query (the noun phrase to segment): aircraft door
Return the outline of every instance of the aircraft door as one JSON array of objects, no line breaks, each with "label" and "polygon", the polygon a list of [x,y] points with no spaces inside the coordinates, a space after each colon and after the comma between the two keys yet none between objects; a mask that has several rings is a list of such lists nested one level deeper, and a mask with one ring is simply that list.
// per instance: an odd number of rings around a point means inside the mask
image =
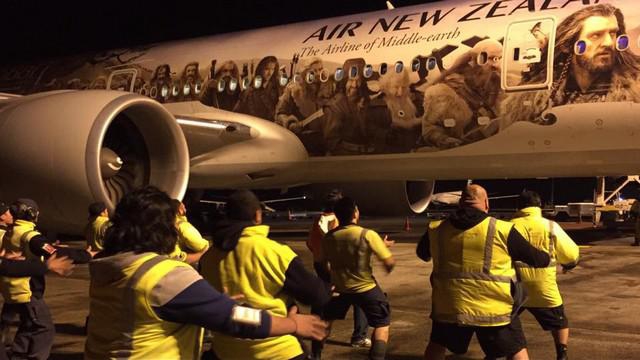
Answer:
[{"label": "aircraft door", "polygon": [[556,28],[555,19],[550,17],[513,22],[508,25],[504,47],[502,72],[501,76],[503,90],[510,91],[548,89],[552,83],[553,75],[553,54]]},{"label": "aircraft door", "polygon": [[108,79],[107,88],[113,90],[133,92],[134,88],[135,81],[138,71],[135,69],[125,69],[113,71],[110,75]]}]

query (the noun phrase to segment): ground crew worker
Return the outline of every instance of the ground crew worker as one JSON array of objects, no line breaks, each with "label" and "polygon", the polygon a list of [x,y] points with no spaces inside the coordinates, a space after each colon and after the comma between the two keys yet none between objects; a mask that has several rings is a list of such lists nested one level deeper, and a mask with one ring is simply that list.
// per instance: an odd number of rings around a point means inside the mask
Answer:
[{"label": "ground crew worker", "polygon": [[200,258],[207,250],[209,246],[209,242],[203,238],[199,231],[187,220],[186,213],[186,207],[182,202],[176,199],[172,199],[172,205],[176,213],[176,227],[178,231],[178,237],[174,251],[170,256],[193,265],[198,262]]},{"label": "ground crew worker", "polygon": [[106,229],[110,226],[108,210],[104,202],[95,202],[90,204],[88,209],[89,219],[85,232],[85,236],[87,241],[87,246],[94,251],[98,252],[103,250],[103,242]]},{"label": "ground crew worker", "polygon": [[524,307],[532,313],[545,331],[551,331],[554,339],[558,360],[568,360],[567,349],[569,335],[568,320],[565,314],[562,300],[556,280],[556,262],[562,265],[563,269],[567,270],[576,266],[579,255],[579,248],[557,223],[542,217],[540,196],[536,192],[524,190],[518,198],[518,211],[512,220],[514,226],[525,238],[533,246],[548,253],[551,259],[550,265],[545,268],[533,268],[521,262],[516,262],[516,268],[520,280],[524,286],[528,296]]},{"label": "ground crew worker", "polygon": [[630,245],[635,246],[640,246],[640,195],[638,195],[632,206],[630,210],[631,215],[635,218],[635,225],[634,242]]},{"label": "ground crew worker", "polygon": [[390,315],[390,307],[386,295],[377,283],[373,275],[371,265],[371,257],[374,253],[383,263],[388,274],[396,264],[389,248],[394,242],[381,237],[374,231],[357,225],[360,218],[360,213],[354,200],[348,197],[344,197],[335,204],[335,213],[340,225],[328,233],[324,240],[321,255],[321,259],[325,267],[331,274],[331,279],[339,296],[332,298],[325,308],[324,313],[325,318],[330,320],[343,319],[349,307],[353,304],[360,306],[364,312],[370,326],[374,328],[372,335],[372,343],[368,358],[376,360],[385,358],[389,335]]},{"label": "ground crew worker", "polygon": [[297,314],[297,308],[279,317],[270,315],[266,312],[240,306],[228,297],[216,291],[188,264],[165,257],[174,250],[177,237],[175,222],[176,213],[167,194],[153,187],[149,186],[125,195],[116,208],[112,225],[107,232],[104,249],[99,258],[90,263],[90,311],[88,333],[85,348],[85,359],[127,358],[132,359],[200,359],[201,335],[203,327],[236,336],[259,338],[289,334],[320,339],[326,336],[327,324],[315,316]]},{"label": "ground crew worker", "polygon": [[[280,244],[268,238],[269,227],[262,224],[262,213],[260,201],[253,193],[247,190],[240,190],[231,195],[226,204],[226,219],[221,222],[214,233],[212,247],[201,259],[201,273],[216,289],[233,294],[243,294],[245,303],[253,308],[265,310],[276,316],[285,316],[288,308],[295,300],[316,307],[325,305],[330,297],[329,291],[320,279],[305,269],[301,260],[288,246]],[[296,359],[305,359],[302,347],[295,337],[287,335],[261,340],[246,340],[220,334],[215,336],[212,348],[219,359],[272,359],[277,360]]]},{"label": "ground crew worker", "polygon": [[[12,347],[12,358],[47,359],[51,349],[55,332],[54,325],[48,307],[44,301],[45,278],[41,275],[36,276],[15,278],[5,277],[0,277],[5,304],[4,314],[19,314],[20,323]],[[45,260],[56,254],[61,257],[68,257],[76,263],[86,263],[91,260],[92,254],[86,250],[54,246],[48,239],[35,229],[39,214],[38,205],[32,199],[19,199],[11,205],[12,216],[15,220],[11,237],[3,242],[3,249],[8,252],[19,252],[27,259],[36,259]]]},{"label": "ground crew worker", "polygon": [[[70,274],[73,268],[73,264],[71,260],[66,257],[57,257],[54,253],[44,264],[42,261],[34,259],[30,260],[16,260],[15,258],[5,257],[6,252],[4,250],[0,252],[0,276],[13,277],[20,277],[43,276],[49,271],[65,276]],[[8,359],[3,341],[0,344],[0,360]],[[3,340],[5,335],[3,333]]]},{"label": "ground crew worker", "polygon": [[486,190],[480,186],[474,184],[466,187],[462,192],[458,210],[446,220],[431,222],[427,231],[418,244],[417,255],[425,261],[433,260],[433,271],[431,276],[432,294],[432,326],[430,340],[425,352],[425,360],[444,359],[446,348],[457,354],[466,353],[472,336],[476,334],[481,347],[488,359],[503,357],[519,360],[528,359],[525,337],[519,320],[513,310],[515,297],[512,293],[515,283],[515,271],[511,261],[519,260],[536,267],[546,267],[549,263],[549,255],[533,247],[507,222],[488,216],[489,205]]},{"label": "ground crew worker", "polygon": [[[329,286],[331,282],[329,274],[320,260],[321,259],[322,243],[324,237],[329,231],[338,227],[338,220],[334,212],[334,207],[337,201],[343,197],[341,190],[334,189],[327,194],[322,213],[314,221],[307,240],[307,246],[312,253],[314,261],[313,266],[318,276]],[[353,305],[353,315],[354,327],[351,338],[351,347],[367,347],[371,346],[371,340],[367,338],[367,334],[368,326],[366,317],[363,311],[358,305]],[[311,309],[315,312],[320,313],[321,309]],[[311,345],[314,348],[320,345],[315,343]]]}]

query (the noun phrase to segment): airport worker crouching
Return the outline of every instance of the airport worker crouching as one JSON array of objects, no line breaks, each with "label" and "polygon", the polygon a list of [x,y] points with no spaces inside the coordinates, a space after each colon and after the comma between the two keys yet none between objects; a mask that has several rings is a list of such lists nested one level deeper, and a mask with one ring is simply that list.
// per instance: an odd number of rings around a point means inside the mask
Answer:
[{"label": "airport worker crouching", "polygon": [[488,215],[489,205],[486,190],[480,186],[474,184],[466,187],[462,192],[458,210],[446,220],[431,222],[425,235],[421,238],[416,251],[418,256],[425,261],[433,260],[433,271],[431,275],[432,295],[432,326],[430,340],[424,355],[427,360],[444,359],[446,348],[457,354],[466,353],[474,332],[487,359],[502,357],[519,360],[528,359],[525,336],[517,315],[518,299],[515,268],[511,262],[518,260],[535,267],[547,267],[550,260],[548,254],[531,246],[509,222],[498,220]]},{"label": "airport worker crouching", "polygon": [[524,307],[532,313],[545,331],[551,331],[554,339],[558,360],[568,360],[567,348],[569,336],[568,320],[565,314],[563,303],[556,280],[556,264],[560,263],[565,271],[576,266],[579,258],[579,248],[557,223],[542,217],[540,196],[536,192],[524,190],[518,198],[518,211],[512,220],[514,226],[525,238],[533,246],[548,253],[551,259],[550,265],[545,268],[533,268],[521,262],[516,262],[516,268],[519,277],[528,295]]},{"label": "airport worker crouching", "polygon": [[[275,316],[285,316],[289,308],[297,301],[315,307],[321,307],[329,301],[330,294],[323,281],[304,268],[301,260],[289,247],[268,238],[269,227],[262,224],[262,212],[260,200],[250,191],[241,189],[230,196],[226,204],[226,217],[217,227],[213,235],[213,246],[201,259],[201,273],[216,289],[231,294],[244,296],[244,303],[253,308],[264,310]],[[216,334],[212,345],[217,359],[270,359],[277,360],[302,359],[306,358],[298,339],[289,335],[278,336],[262,340],[250,340],[240,339],[231,334]]]},{"label": "airport worker crouching", "polygon": [[375,280],[371,265],[371,257],[374,253],[383,263],[386,271],[390,274],[396,263],[389,249],[394,242],[381,237],[374,231],[357,225],[360,218],[360,213],[355,201],[348,197],[344,197],[335,204],[335,213],[340,226],[327,233],[323,242],[322,261],[325,267],[331,274],[331,280],[335,287],[335,291],[339,293],[338,297],[333,297],[324,310],[324,317],[329,320],[344,319],[350,305],[358,305],[364,312],[370,326],[374,328],[372,335],[372,343],[369,355],[369,359],[378,360],[385,358],[389,335],[390,317],[390,307],[387,297]]},{"label": "airport worker crouching", "polygon": [[326,336],[327,324],[315,316],[297,314],[296,308],[278,318],[266,312],[237,305],[235,301],[214,289],[189,265],[166,256],[174,250],[177,237],[175,222],[176,213],[167,194],[150,186],[126,194],[116,208],[112,225],[107,231],[104,250],[99,257],[90,263],[90,311],[85,352],[85,359],[127,358],[132,359],[200,359],[202,339],[202,327],[235,336],[259,339],[286,334],[322,339]]},{"label": "airport worker crouching", "polygon": [[[44,300],[45,278],[42,274],[29,277],[0,277],[0,283],[5,302],[2,315],[7,318],[17,313],[20,323],[12,345],[12,358],[48,359],[54,339],[55,330],[49,309]],[[7,253],[12,252],[21,253],[26,259],[44,261],[50,259],[54,254],[58,257],[68,257],[75,263],[88,263],[93,256],[88,250],[54,246],[48,239],[35,229],[39,214],[39,209],[37,203],[30,199],[19,199],[11,205],[12,216],[15,220],[11,237],[3,241],[3,248]]]},{"label": "airport worker crouching", "polygon": [[94,202],[88,206],[89,221],[85,231],[85,235],[87,242],[87,246],[93,251],[103,251],[103,243],[106,230],[111,224],[109,220],[109,214],[105,202]]},{"label": "airport worker crouching", "polygon": [[177,259],[190,264],[196,264],[202,256],[207,250],[209,246],[209,242],[203,238],[201,234],[188,220],[186,216],[187,211],[185,205],[179,200],[173,198],[172,203],[177,215],[176,218],[176,227],[178,231],[178,237],[175,248],[170,256]]}]

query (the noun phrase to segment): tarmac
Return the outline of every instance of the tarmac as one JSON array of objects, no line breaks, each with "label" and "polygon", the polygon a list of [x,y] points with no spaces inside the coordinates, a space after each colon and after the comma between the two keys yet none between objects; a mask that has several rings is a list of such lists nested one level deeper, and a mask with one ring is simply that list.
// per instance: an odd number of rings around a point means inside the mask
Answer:
[{"label": "tarmac", "polygon": [[[629,246],[633,239],[631,232],[610,232],[591,228],[589,223],[563,223],[562,225],[581,247],[581,261],[575,269],[565,274],[559,273],[558,280],[570,325],[569,355],[571,359],[640,359],[640,248]],[[373,260],[376,277],[389,299],[392,311],[392,319],[387,359],[406,360],[421,359],[429,336],[431,324],[429,317],[431,302],[431,288],[428,280],[433,266],[415,257],[415,246],[425,227],[422,219],[414,219],[412,230],[404,231],[404,219],[364,220],[363,224],[378,230],[397,242],[391,249],[398,264],[393,272],[387,275],[378,261]],[[57,332],[51,359],[82,359],[84,340],[83,327],[88,311],[88,291],[89,279],[87,265],[78,265],[71,277],[63,278],[52,275],[47,278],[46,300],[52,310]],[[369,350],[351,347],[349,342],[353,323],[349,312],[346,321],[335,321],[323,355],[324,359],[366,359]],[[288,245],[300,256],[311,271],[311,258],[304,241],[309,224],[309,219],[275,223],[271,237]],[[555,351],[551,335],[541,329],[530,313],[524,313],[521,317],[528,343],[530,359],[555,359]],[[468,353],[462,356],[447,355],[447,359],[483,359],[483,354],[474,337]],[[71,245],[82,246],[79,242]]]}]

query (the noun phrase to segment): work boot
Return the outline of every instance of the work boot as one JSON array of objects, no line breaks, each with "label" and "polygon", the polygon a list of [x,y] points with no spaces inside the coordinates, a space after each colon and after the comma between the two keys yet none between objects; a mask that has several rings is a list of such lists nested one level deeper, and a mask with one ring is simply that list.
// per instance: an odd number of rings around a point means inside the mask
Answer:
[{"label": "work boot", "polygon": [[568,360],[568,350],[567,345],[561,344],[556,344],[557,360]]}]

